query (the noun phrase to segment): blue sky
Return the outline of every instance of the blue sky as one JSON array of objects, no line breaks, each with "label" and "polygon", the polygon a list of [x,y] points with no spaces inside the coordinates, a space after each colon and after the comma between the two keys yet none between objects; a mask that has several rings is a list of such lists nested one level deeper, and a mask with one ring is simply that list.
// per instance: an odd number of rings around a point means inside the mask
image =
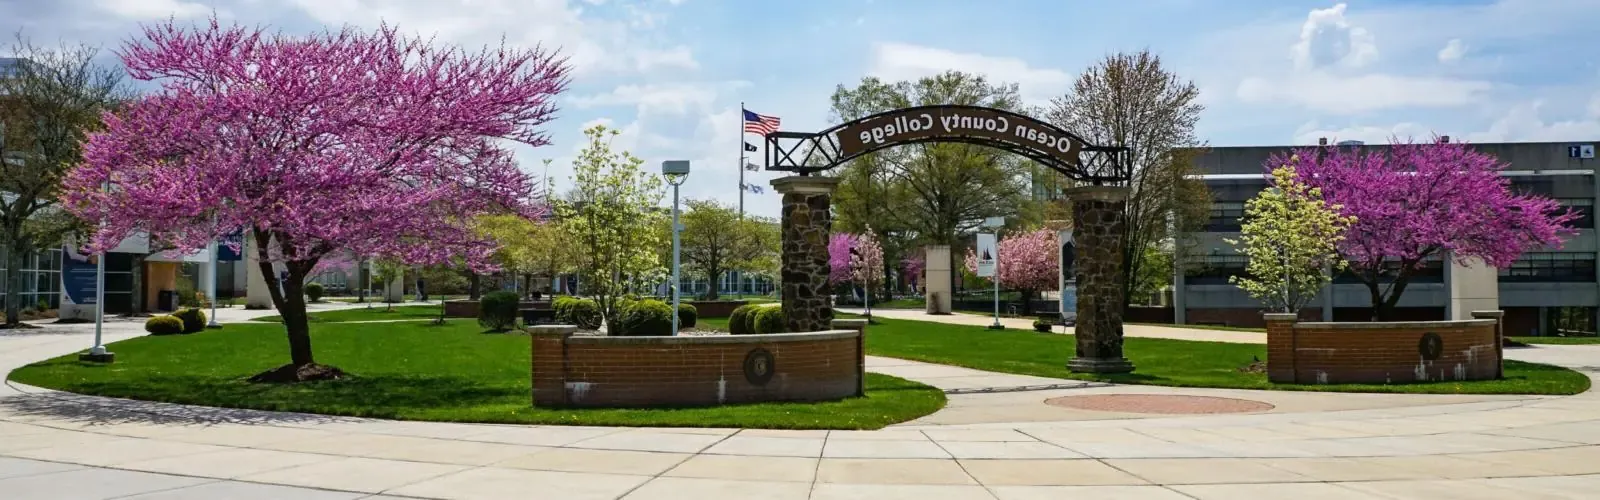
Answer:
[{"label": "blue sky", "polygon": [[[1318,2],[1279,0],[1134,0],[1119,2],[1076,0],[812,0],[795,2],[715,0],[0,0],[0,32],[22,30],[37,42],[82,42],[115,48],[143,22],[169,17],[201,18],[214,11],[222,18],[296,33],[348,24],[371,27],[384,20],[444,42],[474,47],[498,42],[563,48],[576,67],[574,84],[563,98],[562,116],[550,126],[555,145],[517,151],[527,169],[543,174],[540,159],[556,159],[549,175],[559,188],[570,185],[570,162],[586,125],[605,122],[625,131],[618,143],[654,165],[665,159],[690,159],[697,170],[684,187],[684,196],[737,201],[738,106],[782,118],[785,130],[815,131],[829,126],[828,99],[836,85],[854,83],[866,75],[905,80],[949,69],[982,72],[994,80],[1019,83],[1029,104],[1044,105],[1067,88],[1077,73],[1107,53],[1149,48],[1202,90],[1201,138],[1213,145],[1310,144],[1320,137],[1380,142],[1391,136],[1445,134],[1471,142],[1600,140],[1600,55],[1596,54],[1600,0],[1433,0]],[[776,215],[778,198],[769,192],[746,197],[747,208],[757,214]],[[763,185],[776,174],[760,172],[750,180]]]}]

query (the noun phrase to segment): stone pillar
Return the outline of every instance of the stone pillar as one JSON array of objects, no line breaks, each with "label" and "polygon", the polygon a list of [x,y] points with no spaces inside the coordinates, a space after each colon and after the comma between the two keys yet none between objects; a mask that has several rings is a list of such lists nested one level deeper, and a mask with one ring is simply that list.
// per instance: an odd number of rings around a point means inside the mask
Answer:
[{"label": "stone pillar", "polygon": [[1275,383],[1298,383],[1296,360],[1296,342],[1295,325],[1299,315],[1292,313],[1269,313],[1264,315],[1267,332],[1267,373],[1269,381]]},{"label": "stone pillar", "polygon": [[1476,258],[1469,259],[1465,264],[1459,263],[1453,257],[1445,255],[1445,275],[1448,294],[1446,320],[1465,320],[1472,319],[1472,311],[1499,310],[1498,292],[1498,270]]},{"label": "stone pillar", "polygon": [[254,237],[247,234],[245,238],[243,248],[247,279],[246,284],[246,309],[269,309],[273,307],[268,286],[275,286],[275,283],[268,280],[276,280],[276,276],[268,277],[263,275],[261,271],[258,258],[259,252],[256,246]]},{"label": "stone pillar", "polygon": [[1124,211],[1128,188],[1113,186],[1078,186],[1065,191],[1072,204],[1073,228],[1076,248],[1077,314],[1075,331],[1076,355],[1067,365],[1072,372],[1104,373],[1125,373],[1134,370],[1133,364],[1123,356],[1123,272],[1122,252],[1126,229]]},{"label": "stone pillar", "polygon": [[1503,379],[1503,360],[1504,362],[1503,350],[1505,342],[1504,335],[1504,312],[1500,310],[1488,310],[1484,311],[1471,311],[1472,319],[1492,319],[1496,321],[1495,327],[1496,331],[1495,351],[1496,355],[1496,379]]},{"label": "stone pillar", "polygon": [[951,314],[952,310],[951,304],[953,289],[951,279],[951,270],[950,247],[946,245],[933,245],[925,248],[924,284],[925,300],[925,311],[929,314]]},{"label": "stone pillar", "polygon": [[828,292],[827,279],[830,272],[828,246],[831,229],[831,194],[840,182],[838,178],[817,176],[790,176],[771,180],[775,191],[782,194],[781,231],[781,299],[787,330],[791,332],[812,332],[829,330],[833,316]]}]

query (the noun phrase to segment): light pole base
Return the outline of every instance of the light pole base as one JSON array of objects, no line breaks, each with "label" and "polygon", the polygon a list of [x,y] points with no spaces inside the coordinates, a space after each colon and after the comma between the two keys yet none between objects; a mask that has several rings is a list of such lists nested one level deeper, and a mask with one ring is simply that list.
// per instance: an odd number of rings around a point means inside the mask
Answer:
[{"label": "light pole base", "polygon": [[1005,330],[1006,328],[1004,325],[997,323],[985,327],[989,330]]},{"label": "light pole base", "polygon": [[109,364],[114,362],[115,358],[115,354],[111,352],[101,349],[100,352],[90,352],[80,353],[78,357],[79,360],[85,362],[102,363]]},{"label": "light pole base", "polygon": [[208,323],[206,328],[211,329],[221,329],[223,325],[213,320]]}]

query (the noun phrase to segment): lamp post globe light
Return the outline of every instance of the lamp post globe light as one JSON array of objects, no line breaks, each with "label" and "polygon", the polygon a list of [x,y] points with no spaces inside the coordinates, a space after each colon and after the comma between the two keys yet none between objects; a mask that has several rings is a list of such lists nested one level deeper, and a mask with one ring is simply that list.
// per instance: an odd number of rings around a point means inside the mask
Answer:
[{"label": "lamp post globe light", "polygon": [[672,262],[670,284],[672,292],[672,335],[676,336],[679,332],[679,316],[677,312],[680,305],[680,235],[682,228],[679,220],[680,216],[679,207],[679,189],[690,173],[690,162],[686,160],[671,160],[661,162],[662,175],[673,188],[672,217]]}]

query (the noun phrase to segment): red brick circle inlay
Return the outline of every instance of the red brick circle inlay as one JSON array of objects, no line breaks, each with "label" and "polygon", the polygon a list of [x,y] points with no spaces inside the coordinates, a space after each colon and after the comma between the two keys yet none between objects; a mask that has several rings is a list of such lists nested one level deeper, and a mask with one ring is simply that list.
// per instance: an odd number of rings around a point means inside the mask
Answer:
[{"label": "red brick circle inlay", "polygon": [[1135,394],[1102,394],[1098,395],[1068,396],[1049,399],[1044,402],[1054,406],[1087,410],[1132,413],[1167,414],[1200,414],[1243,413],[1267,411],[1276,408],[1271,404],[1258,401],[1228,398],[1199,396]]}]

